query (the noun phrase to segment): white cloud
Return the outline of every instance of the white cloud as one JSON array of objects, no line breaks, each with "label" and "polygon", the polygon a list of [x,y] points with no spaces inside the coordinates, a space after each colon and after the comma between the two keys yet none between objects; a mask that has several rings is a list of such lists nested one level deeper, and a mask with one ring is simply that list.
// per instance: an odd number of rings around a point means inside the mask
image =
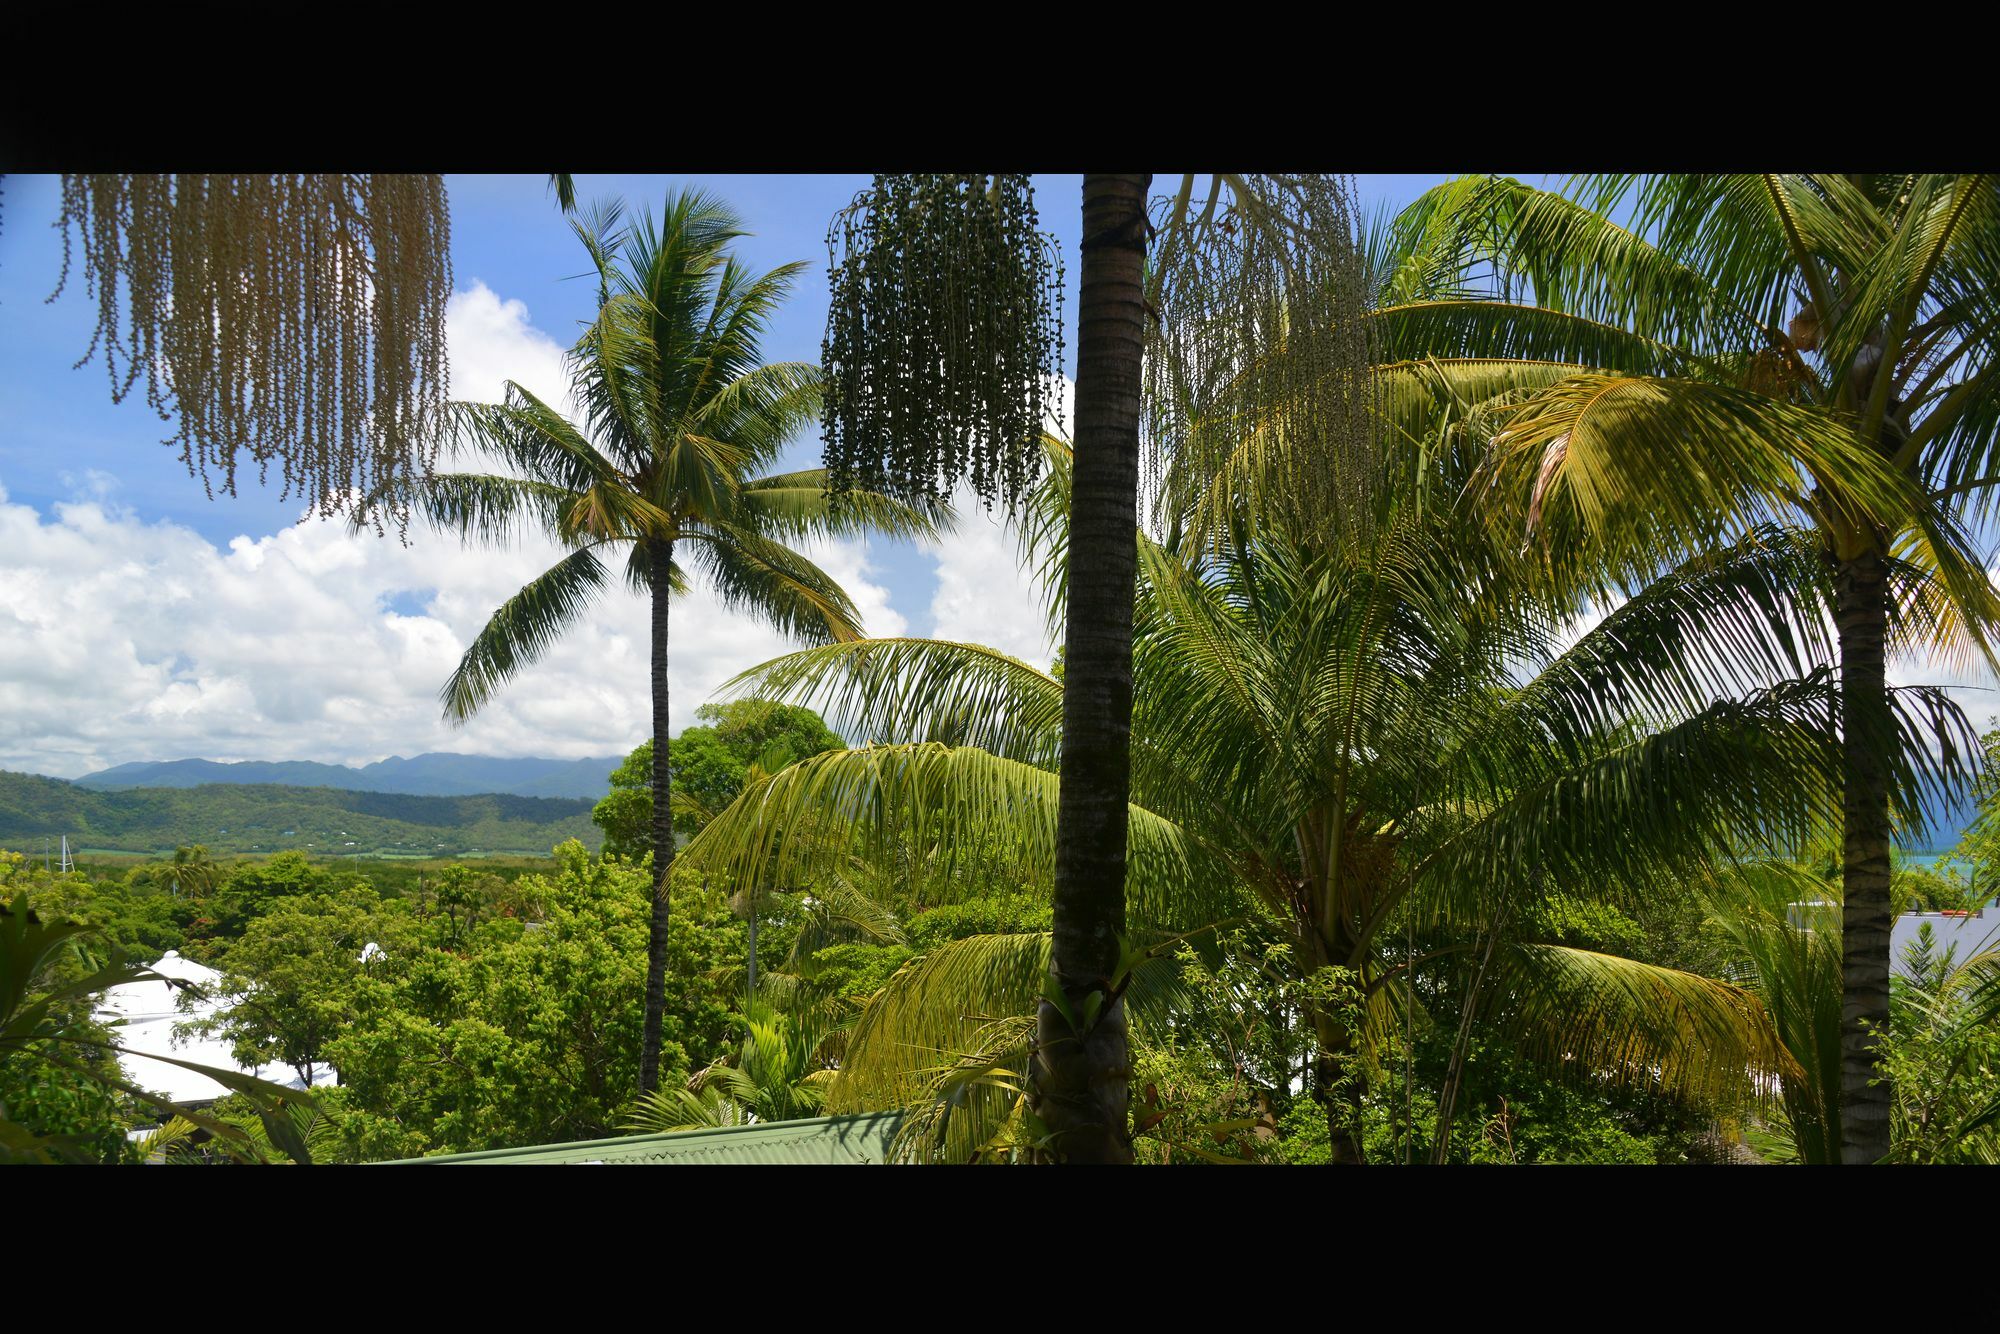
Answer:
[{"label": "white cloud", "polygon": [[[314,521],[265,537],[238,536],[221,550],[185,526],[148,520],[108,501],[109,485],[86,477],[75,500],[43,512],[0,496],[0,767],[70,776],[141,758],[302,759],[357,763],[432,750],[571,757],[621,753],[649,733],[649,617],[644,603],[620,584],[536,666],[521,673],[463,730],[442,722],[436,697],[467,644],[498,605],[562,553],[552,543],[534,542],[513,550],[472,549],[413,527],[410,546]],[[495,400],[506,377],[560,402],[564,380],[559,346],[533,326],[525,307],[479,285],[454,297],[449,312],[454,397]],[[727,678],[792,646],[763,624],[723,612],[700,586],[672,609],[671,724],[677,731]],[[808,546],[807,551],[847,587],[872,634],[905,633],[863,542]]]},{"label": "white cloud", "polygon": [[[983,644],[1047,669],[1060,643],[1060,628],[1052,637],[1047,627],[1042,586],[1032,566],[1024,564],[1017,534],[999,507],[989,514],[968,486],[960,484],[952,498],[960,518],[956,533],[936,548],[936,588],[930,607],[933,638]],[[1075,428],[1075,384],[1069,377],[1057,375],[1052,390],[1060,411],[1045,418],[1043,427],[1065,441],[1072,440]]]},{"label": "white cloud", "polygon": [[469,291],[455,292],[447,306],[448,346],[451,359],[450,396],[463,401],[493,403],[502,401],[506,381],[512,380],[548,402],[566,406],[568,377],[563,361],[563,349],[555,340],[533,326],[527,306],[517,299],[503,299],[478,280]]},{"label": "white cloud", "polygon": [[937,586],[930,608],[935,638],[984,644],[1046,669],[1054,656],[1059,638],[1050,637],[1045,623],[1041,586],[1030,570],[1023,568],[1015,533],[999,509],[989,515],[968,488],[960,486],[953,499],[960,516],[957,532],[937,549]]},{"label": "white cloud", "polygon": [[[240,537],[222,552],[186,527],[111,514],[96,503],[59,504],[50,518],[0,495],[0,767],[73,776],[115,763],[148,758],[307,759],[356,763],[430,750],[575,757],[619,753],[646,735],[649,727],[649,618],[643,600],[619,587],[537,665],[516,678],[465,729],[451,729],[439,716],[437,693],[491,610],[562,553],[546,542],[503,551],[467,550],[446,539],[413,532],[411,547],[316,521],[258,540]],[[774,630],[721,610],[700,588],[673,607],[672,722],[677,730],[727,677],[790,647]],[[838,543],[809,550],[852,594],[872,633],[905,632],[860,543]],[[393,594],[415,592],[423,614],[401,614],[382,605]]]}]

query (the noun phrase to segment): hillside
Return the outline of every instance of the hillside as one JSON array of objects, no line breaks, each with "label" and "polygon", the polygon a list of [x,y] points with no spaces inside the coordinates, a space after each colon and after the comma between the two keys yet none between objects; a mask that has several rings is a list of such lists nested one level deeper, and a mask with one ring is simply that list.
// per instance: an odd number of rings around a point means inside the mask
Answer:
[{"label": "hillside", "polygon": [[266,852],[295,848],[328,854],[460,855],[475,852],[511,852],[544,856],[556,843],[576,837],[595,850],[602,836],[590,819],[591,800],[494,794],[435,796],[265,784],[223,784],[102,791],[34,775],[0,772],[0,845],[37,852],[43,840],[68,836],[73,848],[152,852],[198,842],[217,852]]},{"label": "hillside", "polygon": [[307,761],[246,761],[226,763],[197,759],[126,763],[75,779],[78,786],[100,790],[126,790],[140,788],[189,788],[207,785],[274,785],[437,796],[458,796],[491,794],[599,800],[609,791],[609,775],[623,760],[620,756],[565,760],[536,757],[511,758],[428,752],[411,758],[397,756],[358,768]]}]

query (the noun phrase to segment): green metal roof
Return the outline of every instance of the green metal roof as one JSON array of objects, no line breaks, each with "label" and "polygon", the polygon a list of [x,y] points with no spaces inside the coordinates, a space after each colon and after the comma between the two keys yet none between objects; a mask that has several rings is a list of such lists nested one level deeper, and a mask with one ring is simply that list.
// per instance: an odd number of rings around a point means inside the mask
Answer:
[{"label": "green metal roof", "polygon": [[829,1165],[883,1165],[902,1116],[900,1111],[758,1124],[736,1127],[434,1156],[396,1161],[380,1165],[654,1165],[677,1164]]}]

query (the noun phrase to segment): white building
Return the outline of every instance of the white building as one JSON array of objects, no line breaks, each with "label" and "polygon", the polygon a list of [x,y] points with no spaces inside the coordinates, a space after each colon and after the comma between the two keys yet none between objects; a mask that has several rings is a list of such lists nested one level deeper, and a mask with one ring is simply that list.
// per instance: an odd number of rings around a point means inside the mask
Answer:
[{"label": "white building", "polygon": [[[232,1059],[229,1043],[218,1037],[191,1036],[176,1042],[173,1032],[176,1025],[214,1016],[220,1008],[214,999],[202,999],[185,1011],[176,1003],[183,991],[164,981],[127,983],[107,989],[95,1017],[114,1026],[113,1041],[143,1055],[119,1053],[123,1073],[130,1082],[180,1105],[201,1105],[215,1101],[230,1092],[223,1084],[195,1072],[151,1057],[157,1055],[244,1073],[277,1085],[297,1089],[305,1087],[295,1071],[282,1063],[246,1069]],[[156,975],[192,982],[211,997],[222,975],[171,951],[150,967]],[[332,1084],[338,1076],[330,1067],[315,1068],[314,1085]]]},{"label": "white building", "polygon": [[1899,974],[1909,977],[1910,971],[1905,962],[1905,953],[1925,925],[1930,926],[1937,956],[1941,957],[1950,949],[1955,964],[1962,965],[1975,955],[2000,948],[2000,903],[1983,905],[1970,911],[1929,911],[1906,913],[1895,918],[1892,927],[1892,969]]}]

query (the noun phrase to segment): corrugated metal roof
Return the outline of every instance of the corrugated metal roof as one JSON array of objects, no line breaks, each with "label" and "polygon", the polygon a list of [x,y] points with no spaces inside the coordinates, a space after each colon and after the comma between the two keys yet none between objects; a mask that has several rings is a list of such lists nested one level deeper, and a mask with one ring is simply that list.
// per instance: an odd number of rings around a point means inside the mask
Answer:
[{"label": "corrugated metal roof", "polygon": [[679,1164],[826,1165],[882,1165],[903,1114],[890,1112],[759,1124],[727,1128],[444,1155],[404,1160],[379,1165],[658,1165]]}]

